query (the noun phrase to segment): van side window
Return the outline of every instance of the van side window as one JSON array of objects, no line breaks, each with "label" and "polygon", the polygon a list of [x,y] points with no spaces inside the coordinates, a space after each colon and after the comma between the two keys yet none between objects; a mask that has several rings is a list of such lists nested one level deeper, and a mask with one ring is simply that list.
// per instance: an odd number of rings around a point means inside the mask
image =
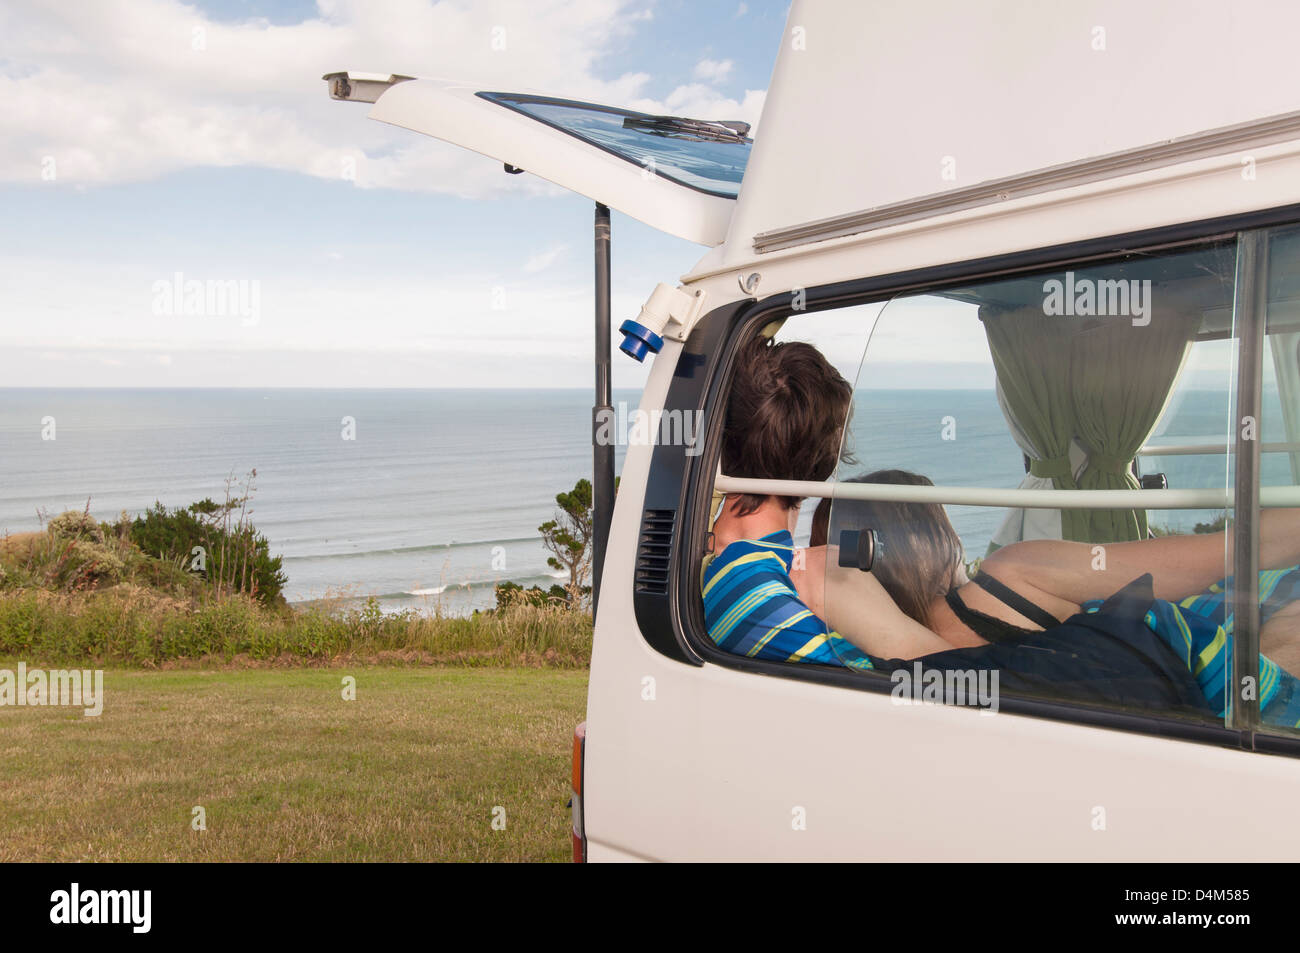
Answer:
[{"label": "van side window", "polygon": [[[897,693],[915,699],[996,705],[997,694],[1233,727],[1234,590],[1228,543],[1238,428],[1232,424],[1238,397],[1237,243],[1229,239],[1173,251],[1139,254],[906,295],[873,305],[791,316],[776,340],[817,339],[842,367],[854,339],[864,355],[850,378],[852,397],[828,500],[807,499],[791,517],[790,552],[771,564],[778,574],[763,584],[789,588],[805,615],[823,623],[823,641],[793,660],[852,668],[867,678],[889,676]],[[1258,520],[1264,653],[1259,660],[1259,717],[1266,730],[1290,730],[1300,718],[1300,560],[1300,512],[1268,498]],[[1268,323],[1269,366],[1263,378],[1264,485],[1294,490],[1300,458],[1300,317],[1294,232],[1272,236]],[[751,625],[745,654],[774,635],[744,609],[758,598],[736,582],[745,563],[737,563],[727,604],[710,625]],[[778,508],[751,525],[722,504],[723,542],[747,525],[775,530],[756,540],[766,559],[786,542]],[[771,479],[822,479],[797,470],[808,448],[791,446],[791,472],[760,474]],[[729,472],[725,452],[719,489],[737,499],[728,481],[757,475]],[[745,482],[746,500],[763,499]]]},{"label": "van side window", "polygon": [[[1260,418],[1258,430],[1261,487],[1283,490],[1300,485],[1300,228],[1272,230],[1268,238],[1267,316],[1261,368]],[[1266,571],[1260,573],[1258,600],[1260,608],[1260,652],[1289,672],[1300,671],[1300,572]],[[1300,729],[1300,716],[1287,722],[1262,718],[1261,730],[1295,735]],[[1261,551],[1261,563],[1268,555]]]}]

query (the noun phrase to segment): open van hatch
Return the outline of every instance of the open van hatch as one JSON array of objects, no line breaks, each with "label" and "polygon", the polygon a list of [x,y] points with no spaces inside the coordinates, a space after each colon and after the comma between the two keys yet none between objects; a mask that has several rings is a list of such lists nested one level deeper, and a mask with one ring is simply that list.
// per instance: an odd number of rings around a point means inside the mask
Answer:
[{"label": "open van hatch", "polygon": [[[490,91],[459,81],[345,71],[325,74],[331,99],[373,104],[369,117],[458,145],[502,162],[507,173],[529,172],[595,201],[595,399],[592,421],[593,469],[593,616],[597,610],[602,570],[612,516],[615,470],[613,447],[599,436],[600,422],[613,413],[611,384],[610,217],[611,207],[663,232],[710,246],[720,245],[726,237],[753,141],[748,123],[657,115],[532,93]],[[639,361],[662,345],[664,334],[682,341],[703,308],[703,293],[689,295],[660,284],[637,321],[625,320],[619,330],[626,337],[621,349]]]},{"label": "open van hatch", "polygon": [[508,172],[527,171],[673,235],[713,247],[724,241],[752,144],[747,123],[662,116],[536,94],[493,91],[456,81],[377,74],[339,72],[325,75],[333,99],[373,103],[369,117],[458,145],[502,162]]}]

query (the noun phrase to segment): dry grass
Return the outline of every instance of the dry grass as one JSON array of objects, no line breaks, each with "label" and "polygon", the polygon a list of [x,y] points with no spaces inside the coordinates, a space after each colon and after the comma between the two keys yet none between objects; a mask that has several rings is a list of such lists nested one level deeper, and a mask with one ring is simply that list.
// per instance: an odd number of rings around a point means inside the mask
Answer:
[{"label": "dry grass", "polygon": [[[80,709],[0,707],[0,860],[95,861],[565,860],[569,852],[568,773],[572,727],[585,717],[586,671],[362,667],[349,670],[106,672],[103,715],[84,718]],[[207,831],[191,830],[192,807],[206,808]],[[356,701],[341,699],[342,676],[356,677]],[[493,807],[506,810],[506,830],[492,830]]]},{"label": "dry grass", "polygon": [[39,546],[45,544],[48,539],[48,534],[41,532],[26,532],[22,533],[0,535],[0,560],[5,560],[17,563],[31,559]]}]

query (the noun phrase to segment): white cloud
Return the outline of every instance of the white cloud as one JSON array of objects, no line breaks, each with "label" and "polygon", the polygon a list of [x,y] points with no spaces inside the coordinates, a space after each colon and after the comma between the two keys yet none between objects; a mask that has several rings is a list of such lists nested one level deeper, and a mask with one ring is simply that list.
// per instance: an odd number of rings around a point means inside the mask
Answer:
[{"label": "white cloud", "polygon": [[[484,4],[461,0],[318,0],[318,17],[294,25],[272,26],[265,21],[217,22],[177,0],[110,0],[64,5],[28,0],[8,0],[0,9],[0,96],[6,104],[0,119],[0,181],[38,183],[52,168],[61,184],[135,182],[193,166],[257,166],[331,178],[344,176],[347,160],[355,164],[356,184],[482,197],[512,190],[552,191],[536,177],[502,177],[498,165],[455,147],[366,120],[364,107],[330,101],[320,74],[340,69],[461,77],[504,88],[536,88],[560,95],[663,113],[716,104],[732,117],[754,120],[761,98],[736,103],[699,84],[678,88],[663,102],[644,96],[650,75],[627,72],[607,81],[596,77],[602,57],[619,48],[651,11],[633,0],[529,0]],[[731,63],[710,66],[699,79],[722,78]],[[494,29],[504,31],[505,49],[493,50]]]},{"label": "white cloud", "polygon": [[712,82],[722,82],[728,77],[735,65],[730,59],[720,61],[709,59],[704,59],[697,64],[694,71],[694,75],[696,79]]},{"label": "white cloud", "polygon": [[[55,188],[87,189],[155,179],[186,168],[248,166],[339,180],[351,166],[358,186],[447,193],[475,199],[508,193],[553,194],[559,190],[534,176],[504,176],[500,164],[450,145],[366,119],[366,106],[330,101],[320,74],[341,69],[477,78],[498,88],[533,89],[656,113],[757,122],[765,93],[754,89],[731,99],[698,74],[658,100],[648,95],[657,77],[631,70],[600,80],[651,12],[643,0],[318,0],[318,16],[296,25],[274,27],[264,21],[218,22],[177,0],[104,0],[64,6],[31,0],[2,0],[0,15],[0,183],[44,184],[42,172],[56,172]],[[201,244],[201,228],[178,224],[177,236],[195,239],[173,261],[170,251],[145,248],[3,256],[0,264],[0,381],[7,385],[296,383],[324,386],[347,380],[351,357],[368,354],[369,380],[386,387],[496,382],[517,386],[586,383],[590,349],[591,293],[587,269],[574,270],[574,247],[541,239],[511,260],[413,271],[381,265],[332,239],[300,238],[314,262],[266,264]],[[183,267],[187,277],[260,281],[259,319],[158,315],[151,308],[151,287]],[[636,314],[646,291],[639,283],[631,296],[614,292],[615,314]],[[506,51],[492,52],[489,42],[494,25],[505,27]],[[507,310],[494,308],[493,294],[505,284]],[[569,370],[552,376],[538,354]],[[644,368],[624,361],[620,374],[644,375]]]},{"label": "white cloud", "polygon": [[523,264],[523,272],[531,274],[541,272],[549,268],[567,252],[569,247],[567,244],[562,244],[532,256]]}]

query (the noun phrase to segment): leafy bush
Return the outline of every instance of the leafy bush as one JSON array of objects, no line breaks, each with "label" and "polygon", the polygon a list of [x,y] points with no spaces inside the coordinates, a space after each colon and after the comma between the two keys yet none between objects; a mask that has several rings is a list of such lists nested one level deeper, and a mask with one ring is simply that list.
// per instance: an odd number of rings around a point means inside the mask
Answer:
[{"label": "leafy bush", "polygon": [[74,540],[88,540],[95,543],[104,543],[105,535],[99,523],[85,511],[68,510],[51,519],[47,526],[47,531],[57,539]]},{"label": "leafy bush", "polygon": [[[1225,531],[1227,524],[1226,513],[1220,513],[1209,522],[1197,523],[1192,527],[1192,534],[1213,534]],[[1176,530],[1167,526],[1153,524],[1149,526],[1151,536],[1158,537],[1185,535],[1186,530]]]},{"label": "leafy bush", "polygon": [[1224,531],[1227,525],[1226,511],[1225,513],[1220,514],[1211,521],[1207,523],[1197,523],[1193,528],[1193,534],[1212,534]]},{"label": "leafy bush", "polygon": [[63,559],[64,567],[60,581],[72,588],[82,588],[90,584],[115,583],[122,579],[126,568],[124,561],[111,549],[103,544],[84,539],[74,539],[67,548]]},{"label": "leafy bush", "polygon": [[24,588],[31,587],[79,591],[117,584],[131,576],[133,563],[147,562],[130,542],[106,535],[101,526],[84,512],[68,511],[48,521],[45,532],[20,534],[16,537],[5,537],[0,553],[6,564],[0,567],[0,588]]},{"label": "leafy bush", "polygon": [[142,552],[193,572],[212,583],[219,595],[228,592],[245,592],[267,606],[284,602],[281,593],[286,580],[282,567],[282,557],[270,555],[268,540],[242,519],[232,523],[232,509],[241,499],[220,504],[206,498],[185,508],[168,509],[158,502],[131,526],[131,539]]},{"label": "leafy bush", "polygon": [[190,560],[194,545],[205,545],[211,535],[193,512],[193,508],[201,504],[192,504],[190,508],[169,510],[158,501],[155,505],[133,521],[130,533],[131,540],[146,554],[166,560]]},{"label": "leafy bush", "polygon": [[494,586],[495,604],[497,610],[520,606],[531,606],[541,608],[557,606],[566,606],[570,604],[569,594],[565,587],[558,585],[551,585],[547,591],[535,585],[525,590],[520,584],[507,581]]}]

